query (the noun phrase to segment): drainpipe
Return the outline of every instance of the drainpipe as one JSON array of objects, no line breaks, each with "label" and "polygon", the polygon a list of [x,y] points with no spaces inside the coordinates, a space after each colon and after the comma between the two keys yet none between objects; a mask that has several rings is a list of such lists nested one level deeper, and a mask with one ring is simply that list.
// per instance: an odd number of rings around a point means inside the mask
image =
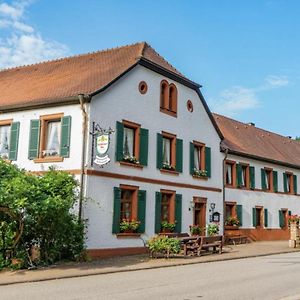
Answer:
[{"label": "drainpipe", "polygon": [[225,220],[226,214],[226,207],[225,202],[226,198],[225,196],[226,182],[225,177],[226,179],[226,162],[228,155],[228,149],[225,149],[225,156],[223,160],[223,231],[225,235],[225,226],[226,218]]},{"label": "drainpipe", "polygon": [[82,208],[83,204],[84,194],[85,172],[85,167],[86,161],[85,163],[86,153],[87,135],[88,117],[88,113],[87,115],[85,104],[87,99],[83,94],[79,94],[78,97],[80,103],[80,107],[82,112],[83,121],[82,122],[82,156],[81,163],[80,180],[80,184],[79,205],[79,210],[78,214],[79,220],[80,222],[82,218]]}]

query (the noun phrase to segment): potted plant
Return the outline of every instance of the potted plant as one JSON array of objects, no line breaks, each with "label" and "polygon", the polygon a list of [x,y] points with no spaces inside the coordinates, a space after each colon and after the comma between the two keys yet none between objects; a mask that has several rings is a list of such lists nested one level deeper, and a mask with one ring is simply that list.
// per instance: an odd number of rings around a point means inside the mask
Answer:
[{"label": "potted plant", "polygon": [[291,215],[289,216],[288,217],[288,221],[289,225],[293,223],[298,224],[299,224],[300,216],[296,215]]},{"label": "potted plant", "polygon": [[139,162],[135,156],[128,155],[124,155],[123,158],[124,161],[129,162],[135,164],[139,164]]},{"label": "potted plant", "polygon": [[208,237],[209,236],[213,236],[218,235],[219,231],[219,225],[215,223],[211,224],[209,224],[207,228]]},{"label": "potted plant", "polygon": [[176,220],[175,223],[170,223],[166,221],[163,221],[161,224],[161,226],[162,232],[167,233],[169,233],[174,232],[176,225]]},{"label": "potted plant", "polygon": [[191,225],[189,226],[191,235],[200,235],[202,231],[202,228],[198,225]]},{"label": "potted plant", "polygon": [[167,163],[163,163],[162,168],[168,170],[175,170],[173,166]]},{"label": "potted plant", "polygon": [[131,233],[136,232],[140,224],[140,222],[135,220],[123,219],[120,223],[120,231],[124,233]]},{"label": "potted plant", "polygon": [[200,170],[196,168],[194,168],[193,173],[194,176],[199,177],[207,177],[207,171],[205,170]]},{"label": "potted plant", "polygon": [[235,216],[228,216],[225,222],[225,226],[239,226],[240,223],[237,217]]}]

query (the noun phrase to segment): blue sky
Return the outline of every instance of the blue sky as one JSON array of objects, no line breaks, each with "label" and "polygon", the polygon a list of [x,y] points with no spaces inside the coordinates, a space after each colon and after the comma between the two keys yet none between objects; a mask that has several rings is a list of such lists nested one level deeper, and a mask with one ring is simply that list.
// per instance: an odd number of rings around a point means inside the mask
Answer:
[{"label": "blue sky", "polygon": [[300,94],[300,41],[299,37],[300,25],[300,0],[250,0],[246,1],[236,0],[163,0],[112,0],[108,1],[96,0],[22,0],[18,1],[0,0],[0,68],[31,63],[58,57],[93,51],[142,41],[146,41],[179,70],[189,78],[203,85],[202,91],[211,109],[220,113],[245,122],[254,122],[257,126],[286,135],[296,136],[300,134],[299,118],[300,112],[299,98]]}]

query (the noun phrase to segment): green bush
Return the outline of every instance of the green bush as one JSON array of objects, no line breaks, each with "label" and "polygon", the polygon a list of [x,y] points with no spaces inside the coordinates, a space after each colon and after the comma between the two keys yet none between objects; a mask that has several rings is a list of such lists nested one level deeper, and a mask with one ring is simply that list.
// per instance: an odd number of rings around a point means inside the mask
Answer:
[{"label": "green bush", "polygon": [[218,234],[219,232],[219,225],[215,223],[211,224],[209,224],[207,228],[207,232],[209,236],[213,236]]},{"label": "green bush", "polygon": [[178,239],[165,237],[166,236],[156,236],[147,241],[147,245],[151,254],[158,254],[158,253],[166,255],[168,258],[170,254],[178,254],[180,251],[180,242]]},{"label": "green bush", "polygon": [[40,264],[49,264],[62,259],[70,259],[75,260],[79,258],[84,250],[84,223],[71,211],[78,200],[78,182],[68,173],[51,169],[42,176],[37,176],[31,175],[13,165],[6,162],[0,159],[0,265],[0,269],[7,266],[12,258],[20,258],[23,262],[22,266],[28,266],[30,263],[30,250],[33,245],[37,245],[40,249]]}]

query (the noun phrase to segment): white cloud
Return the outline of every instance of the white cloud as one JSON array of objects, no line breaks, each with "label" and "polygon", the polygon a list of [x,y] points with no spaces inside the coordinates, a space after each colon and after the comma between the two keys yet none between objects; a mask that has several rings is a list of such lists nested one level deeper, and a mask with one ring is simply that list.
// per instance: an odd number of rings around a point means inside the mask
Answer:
[{"label": "white cloud", "polygon": [[0,4],[0,28],[2,28],[1,32],[5,33],[5,37],[0,35],[0,69],[2,68],[11,67],[19,65],[29,64],[65,56],[69,54],[69,50],[66,45],[53,41],[46,40],[36,29],[29,25],[24,21],[25,17],[26,9],[33,1],[20,0],[11,4],[5,3]]},{"label": "white cloud", "polygon": [[260,107],[261,103],[259,93],[270,90],[283,87],[288,85],[289,83],[287,76],[268,75],[260,86],[254,88],[250,88],[239,86],[234,86],[230,88],[224,90],[220,92],[218,98],[209,100],[212,111],[230,116],[233,116],[243,111],[253,109]]},{"label": "white cloud", "polygon": [[287,76],[282,76],[270,75],[266,77],[265,80],[266,83],[269,88],[274,88],[286,86],[289,84],[289,80],[288,80]]},{"label": "white cloud", "polygon": [[241,111],[251,109],[258,107],[260,104],[253,89],[250,89],[239,86],[235,86],[225,90],[220,93],[220,98],[216,101],[212,100],[211,102],[212,110],[219,113],[232,116],[236,114]]}]

